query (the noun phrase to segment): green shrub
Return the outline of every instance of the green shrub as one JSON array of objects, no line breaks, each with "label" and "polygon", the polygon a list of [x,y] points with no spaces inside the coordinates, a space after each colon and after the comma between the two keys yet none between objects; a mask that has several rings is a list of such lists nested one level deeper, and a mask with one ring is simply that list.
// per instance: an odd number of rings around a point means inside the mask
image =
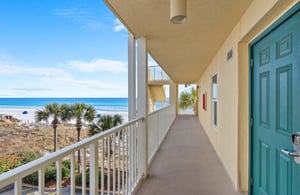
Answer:
[{"label": "green shrub", "polygon": [[[30,151],[20,151],[13,154],[4,156],[5,157],[0,157],[0,174],[1,174],[17,167],[38,159],[41,155],[37,153]],[[53,180],[56,180],[56,166],[54,163],[49,165],[45,168],[45,182]],[[66,179],[70,178],[70,169],[71,165],[70,160],[66,160],[62,161],[62,179]],[[23,178],[23,182],[26,183],[35,185],[38,184],[38,172],[35,172]],[[75,167],[75,169],[79,170],[79,166],[76,162]]]},{"label": "green shrub", "polygon": [[[71,167],[71,161],[69,160],[63,160],[62,162],[62,166],[68,168],[70,171]],[[77,162],[75,162],[75,167],[74,168],[75,170],[79,170],[79,166]]]},{"label": "green shrub", "polygon": [[38,172],[35,172],[23,178],[23,183],[31,184],[33,185],[37,185],[38,183]]},{"label": "green shrub", "polygon": [[70,169],[71,167],[71,161],[69,160],[63,160],[62,162],[62,166],[67,168]]},{"label": "green shrub", "polygon": [[[52,180],[56,180],[56,166],[55,164],[51,164],[47,166],[45,170],[45,182],[51,181]],[[26,183],[35,185],[38,184],[38,174],[39,173],[35,172],[23,178],[23,182]],[[70,178],[70,172],[69,168],[64,165],[62,165],[62,179],[66,179]]]},{"label": "green shrub", "polygon": [[30,151],[24,151],[22,152],[18,152],[17,154],[21,159],[22,165],[28,163],[37,159],[41,157],[41,155],[37,153]]},{"label": "green shrub", "polygon": [[[77,175],[75,179],[75,183],[78,185],[82,185],[82,173],[78,175]],[[87,169],[86,172],[86,185],[89,186],[90,184],[90,169]],[[99,169],[98,176],[98,182],[100,188],[101,186],[101,172]],[[107,177],[105,174],[104,179],[104,181],[107,181]]]}]

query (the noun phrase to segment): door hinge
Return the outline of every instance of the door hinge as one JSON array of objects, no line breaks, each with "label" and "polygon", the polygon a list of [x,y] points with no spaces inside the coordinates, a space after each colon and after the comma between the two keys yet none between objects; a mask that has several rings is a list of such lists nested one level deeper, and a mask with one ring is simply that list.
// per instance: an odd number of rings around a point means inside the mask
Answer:
[{"label": "door hinge", "polygon": [[250,121],[250,126],[252,129],[253,125],[253,118],[251,116]]},{"label": "door hinge", "polygon": [[253,68],[254,66],[254,62],[253,57],[250,61],[250,67]]}]

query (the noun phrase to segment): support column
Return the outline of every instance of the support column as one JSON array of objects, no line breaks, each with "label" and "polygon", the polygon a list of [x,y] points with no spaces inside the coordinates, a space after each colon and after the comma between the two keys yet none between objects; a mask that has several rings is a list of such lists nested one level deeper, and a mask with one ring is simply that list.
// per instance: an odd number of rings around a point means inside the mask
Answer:
[{"label": "support column", "polygon": [[136,43],[135,39],[131,33],[129,31],[128,33],[128,121],[134,120],[136,117]]},{"label": "support column", "polygon": [[144,117],[145,119],[144,123],[143,124],[143,130],[144,128],[143,135],[144,140],[143,142],[145,147],[144,148],[144,152],[143,152],[145,156],[144,158],[145,162],[143,162],[143,169],[144,177],[147,177],[148,173],[148,69],[147,48],[147,44],[146,46],[147,41],[146,38],[142,37],[137,39],[138,46],[137,59],[137,74],[138,72],[137,78],[138,100],[137,105],[138,117]]},{"label": "support column", "polygon": [[178,84],[174,83],[173,83],[171,84],[170,85],[170,104],[175,104],[176,106],[176,116],[178,116]]}]

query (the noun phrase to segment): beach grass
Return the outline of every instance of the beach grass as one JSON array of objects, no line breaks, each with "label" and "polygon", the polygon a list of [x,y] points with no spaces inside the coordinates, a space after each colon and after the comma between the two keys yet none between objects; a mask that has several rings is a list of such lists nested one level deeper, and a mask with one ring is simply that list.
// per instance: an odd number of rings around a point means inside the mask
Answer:
[{"label": "beach grass", "polygon": [[[53,128],[49,125],[40,125],[36,123],[26,124],[21,124],[4,121],[0,121],[0,156],[6,155],[21,151],[30,151],[39,153],[43,155],[48,153],[53,152]],[[60,124],[57,131],[58,135],[58,144],[57,142],[58,149],[63,148],[69,145],[73,144],[77,142],[77,133],[75,129],[72,125],[68,124]],[[87,127],[83,127],[81,138],[83,139],[88,137],[88,132]]]}]

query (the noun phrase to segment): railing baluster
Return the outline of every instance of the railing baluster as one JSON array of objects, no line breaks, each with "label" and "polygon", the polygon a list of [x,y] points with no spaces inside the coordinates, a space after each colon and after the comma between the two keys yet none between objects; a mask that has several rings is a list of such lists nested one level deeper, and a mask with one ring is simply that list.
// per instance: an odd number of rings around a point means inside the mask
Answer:
[{"label": "railing baluster", "polygon": [[107,173],[108,177],[106,178],[108,178],[107,185],[107,192],[110,193],[110,162],[111,164],[110,159],[110,151],[111,153],[110,143],[111,139],[110,141],[110,135],[106,138],[108,138],[107,143],[108,141],[107,145],[108,143],[107,154],[108,152],[107,163],[108,161],[107,166]]},{"label": "railing baluster", "polygon": [[140,158],[139,159],[139,176],[141,179],[142,175],[142,169],[141,171],[142,165],[142,157],[143,159],[142,150],[143,146],[142,137],[142,133],[140,129],[140,122],[137,122],[137,124],[139,131],[139,149],[140,147],[139,154]]},{"label": "railing baluster", "polygon": [[97,194],[98,194],[98,160],[98,141],[93,142],[95,143],[90,144],[90,187],[90,194],[94,195]]},{"label": "railing baluster", "polygon": [[62,187],[61,183],[62,179],[62,165],[61,160],[57,160],[59,161],[56,161],[56,175],[57,173],[56,180],[56,194],[58,195],[62,195]]},{"label": "railing baluster", "polygon": [[126,187],[125,185],[126,191],[125,189],[126,194],[128,194],[130,190],[130,162],[129,164],[130,158],[130,140],[129,136],[130,132],[130,126],[128,126],[125,131],[126,133],[126,158],[125,156],[126,160],[126,167],[125,171],[126,170],[125,174],[126,182],[125,181]]},{"label": "railing baluster", "polygon": [[120,129],[118,132],[118,138],[117,136],[118,144],[118,186],[117,184],[118,188],[118,195],[120,195],[120,170],[121,172],[120,165],[121,158],[120,149],[121,131]]},{"label": "railing baluster", "polygon": [[132,162],[133,168],[132,170],[133,174],[133,179],[131,189],[132,187],[131,191],[132,190],[136,182],[136,155],[137,157],[136,152],[136,140],[137,142],[136,138],[136,134],[135,125],[132,125],[133,138],[132,142],[133,140],[133,158]]},{"label": "railing baluster", "polygon": [[38,172],[38,177],[39,179],[38,184],[39,194],[44,194],[45,184],[45,173],[44,168],[40,168]]},{"label": "railing baluster", "polygon": [[129,176],[130,174],[128,189],[130,193],[131,191],[133,181],[133,177],[134,169],[133,165],[134,153],[133,154],[134,149],[133,142],[134,142],[134,138],[133,133],[132,126],[133,125],[129,126],[129,140],[130,140],[129,144],[128,148],[129,146]]},{"label": "railing baluster", "polygon": [[125,194],[125,165],[126,161],[125,156],[125,141],[127,141],[125,136],[127,135],[125,135],[126,133],[124,128],[122,131],[122,194]]},{"label": "railing baluster", "polygon": [[104,138],[102,138],[101,141],[101,195],[104,194],[104,163],[105,157],[104,159],[105,153],[104,142]]},{"label": "railing baluster", "polygon": [[20,178],[16,180],[14,184],[14,195],[22,195],[22,178]]},{"label": "railing baluster", "polygon": [[[145,176],[146,170],[146,164],[148,164],[146,155],[147,155],[146,149],[148,149],[148,147],[146,147],[146,144],[143,144],[142,150],[142,154],[143,158],[142,159],[142,163],[143,163],[141,168],[142,168],[143,175],[145,178],[146,174]],[[145,126],[144,121],[140,121],[140,130],[142,133],[141,141],[144,143],[146,143],[146,135],[145,137],[146,131],[145,133],[146,129]]]},{"label": "railing baluster", "polygon": [[115,168],[116,161],[115,156],[116,156],[115,145],[115,132],[112,137],[112,146],[113,154],[112,152],[113,156],[113,195],[115,195],[116,189],[116,179],[115,174],[116,176],[115,171],[116,166]]},{"label": "railing baluster", "polygon": [[137,147],[137,151],[136,166],[137,166],[136,171],[137,176],[136,180],[136,184],[140,179],[140,165],[139,167],[140,163],[140,152],[141,148],[140,141],[140,132],[138,128],[139,128],[138,124],[135,124],[136,134],[137,134],[136,139]]},{"label": "railing baluster", "polygon": [[[71,195],[75,195],[75,157],[73,152],[70,157],[70,181],[71,181],[70,190]],[[78,150],[79,152],[80,154],[80,150]]]},{"label": "railing baluster", "polygon": [[81,172],[82,176],[82,195],[86,195],[86,149],[84,146],[83,150],[82,161],[82,174]]},{"label": "railing baluster", "polygon": [[137,122],[135,126],[137,133],[137,149],[138,147],[137,156],[138,154],[137,163],[137,182],[139,181],[141,177],[139,176],[141,176],[140,167],[141,154],[141,150],[142,146],[140,141],[141,137],[141,133],[139,129],[139,125]]}]

